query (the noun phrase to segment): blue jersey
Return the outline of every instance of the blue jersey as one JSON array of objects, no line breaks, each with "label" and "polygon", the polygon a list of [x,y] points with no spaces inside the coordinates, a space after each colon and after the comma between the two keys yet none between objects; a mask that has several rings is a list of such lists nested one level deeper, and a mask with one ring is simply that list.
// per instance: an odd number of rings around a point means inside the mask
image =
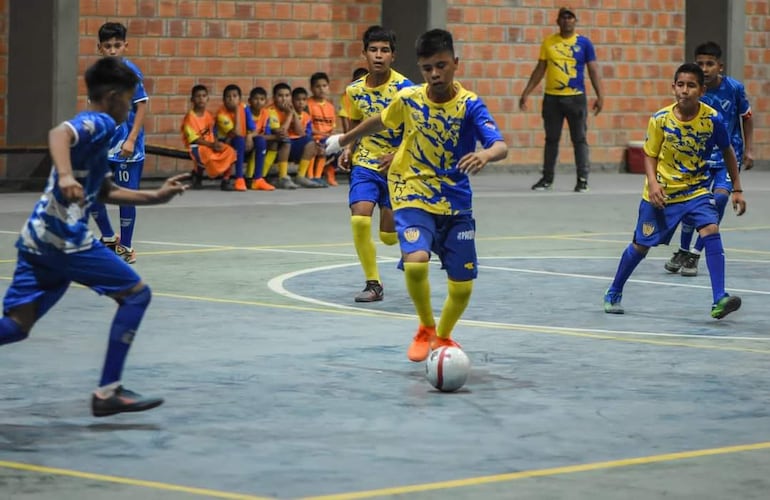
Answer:
[{"label": "blue jersey", "polygon": [[119,125],[116,133],[110,145],[108,155],[110,161],[122,163],[143,161],[145,157],[145,140],[144,127],[141,128],[135,141],[134,152],[130,158],[120,157],[121,147],[130,134],[135,122],[138,103],[148,101],[148,96],[143,85],[143,75],[137,66],[128,59],[121,60],[138,76],[139,82],[136,87],[132,100],[132,107],[125,122]]},{"label": "blue jersey", "polygon": [[58,185],[59,177],[55,165],[53,166],[43,193],[29,218],[22,229],[16,245],[19,250],[36,254],[47,254],[59,252],[72,253],[90,249],[95,239],[88,225],[88,216],[91,205],[97,200],[104,181],[112,175],[107,159],[107,151],[116,131],[116,121],[105,113],[86,111],[63,123],[74,132],[75,138],[70,150],[70,157],[74,176],[83,187],[85,201],[83,205],[66,202]]},{"label": "blue jersey", "polygon": [[458,161],[466,155],[475,151],[477,140],[485,149],[504,139],[480,97],[455,82],[456,96],[446,103],[434,103],[428,98],[426,85],[401,89],[381,115],[382,123],[391,130],[404,126],[403,140],[393,159],[388,175],[393,210],[409,207],[417,208],[436,215],[454,215],[472,210],[472,193],[468,176],[457,168]]},{"label": "blue jersey", "polygon": [[[731,144],[735,152],[739,166],[742,160],[744,149],[742,127],[742,117],[751,114],[751,109],[743,83],[728,76],[723,76],[720,86],[714,89],[709,88],[701,100],[719,112],[727,128]],[[720,150],[714,148],[709,162],[710,166],[725,166],[724,159]]]}]

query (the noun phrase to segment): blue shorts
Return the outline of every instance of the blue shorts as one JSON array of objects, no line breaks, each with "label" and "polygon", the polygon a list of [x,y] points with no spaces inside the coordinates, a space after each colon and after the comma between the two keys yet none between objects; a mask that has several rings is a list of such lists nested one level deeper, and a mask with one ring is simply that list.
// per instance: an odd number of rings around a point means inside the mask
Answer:
[{"label": "blue shorts", "polygon": [[290,145],[289,162],[297,163],[301,160],[305,147],[308,143],[312,141],[312,137],[304,136],[303,137],[295,138],[290,140]]},{"label": "blue shorts", "polygon": [[380,208],[391,208],[391,204],[389,194],[387,180],[385,176],[377,171],[363,167],[354,167],[351,171],[350,175],[349,200],[349,206],[362,201],[366,201],[374,203],[380,206]]},{"label": "blue shorts", "polygon": [[113,180],[117,185],[122,187],[136,190],[139,189],[144,164],[144,160],[133,162],[118,162],[110,161],[109,164],[113,174]]},{"label": "blue shorts", "polygon": [[100,294],[114,295],[131,289],[141,281],[140,276],[112,250],[106,247],[98,241],[94,241],[93,247],[89,250],[68,254],[58,252],[44,255],[37,255],[22,251],[18,252],[17,263],[12,282],[6,293],[3,304],[3,313],[31,302],[38,304],[36,317],[40,318],[58,301],[67,289],[71,282],[79,283],[90,288]]},{"label": "blue shorts", "polygon": [[634,235],[634,242],[643,246],[652,247],[662,244],[668,245],[679,223],[684,219],[697,230],[710,224],[719,224],[719,217],[712,194],[708,194],[687,201],[667,204],[663,209],[654,208],[649,202],[642,200],[639,207],[639,212],[636,229]]},{"label": "blue shorts", "polygon": [[[477,278],[478,266],[475,244],[475,221],[471,213],[466,213],[458,215],[436,215],[417,208],[403,208],[394,211],[394,218],[401,251],[406,254],[420,251],[433,252],[438,256],[449,278],[455,281],[467,281]],[[403,270],[403,262],[400,262],[398,267]]]},{"label": "blue shorts", "polygon": [[720,167],[711,168],[712,185],[711,188],[712,192],[717,189],[721,189],[725,190],[729,193],[732,192],[733,186],[732,180],[726,167],[722,165],[721,169]]}]

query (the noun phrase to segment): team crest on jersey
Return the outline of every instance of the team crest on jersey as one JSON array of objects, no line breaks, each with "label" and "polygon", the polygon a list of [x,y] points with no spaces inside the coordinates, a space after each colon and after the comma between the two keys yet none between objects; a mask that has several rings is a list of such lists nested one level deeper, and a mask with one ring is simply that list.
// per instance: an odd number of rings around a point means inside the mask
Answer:
[{"label": "team crest on jersey", "polygon": [[644,222],[642,225],[642,234],[647,237],[651,235],[655,232],[656,228],[654,222]]},{"label": "team crest on jersey", "polygon": [[416,242],[419,239],[420,235],[420,230],[416,228],[412,227],[407,229],[404,232],[404,237],[407,242],[412,243]]}]

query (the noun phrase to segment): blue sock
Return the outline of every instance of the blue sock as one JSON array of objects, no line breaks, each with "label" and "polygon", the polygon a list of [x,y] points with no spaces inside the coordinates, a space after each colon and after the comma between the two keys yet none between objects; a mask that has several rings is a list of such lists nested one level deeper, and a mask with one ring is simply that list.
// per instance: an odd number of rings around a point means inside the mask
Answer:
[{"label": "blue sock", "polygon": [[245,147],[245,139],[239,136],[235,136],[231,141],[231,146],[235,149],[236,153],[235,174],[235,178],[244,178],[244,169]]},{"label": "blue sock", "polygon": [[705,249],[706,262],[709,272],[711,282],[713,298],[713,303],[717,303],[720,299],[726,295],[725,288],[725,259],[721,235],[718,233],[706,236],[702,239]]},{"label": "blue sock", "polygon": [[136,206],[120,206],[119,209],[121,229],[121,244],[130,248],[132,247],[132,237],[133,235],[136,217]]},{"label": "blue sock", "polygon": [[254,146],[255,162],[255,168],[253,178],[255,180],[262,178],[262,173],[264,166],[265,159],[267,151],[267,143],[263,136],[255,136],[253,139]]},{"label": "blue sock", "polygon": [[694,226],[682,223],[681,227],[680,236],[680,249],[689,251],[692,242],[694,231]]},{"label": "blue sock", "polygon": [[23,340],[28,337],[28,332],[24,332],[19,324],[7,316],[0,319],[0,345],[9,344]]},{"label": "blue sock", "polygon": [[629,244],[623,253],[614,279],[612,284],[610,290],[618,293],[622,293],[624,285],[640,262],[644,259],[645,254],[640,253],[634,248],[633,244]]},{"label": "blue sock", "polygon": [[[714,196],[716,208],[718,212],[718,220],[720,224],[724,216],[725,211],[729,200],[729,195],[720,192],[716,192]],[[700,237],[697,238],[694,248],[698,253],[702,251],[704,247],[704,243]]]},{"label": "blue sock", "polygon": [[110,222],[109,216],[107,212],[106,207],[103,203],[95,202],[91,208],[91,213],[94,220],[101,233],[103,238],[115,238],[115,233]]},{"label": "blue sock", "polygon": [[146,285],[142,290],[121,299],[111,327],[106,357],[99,386],[102,387],[120,380],[127,355],[133,339],[151,299],[151,289]]}]

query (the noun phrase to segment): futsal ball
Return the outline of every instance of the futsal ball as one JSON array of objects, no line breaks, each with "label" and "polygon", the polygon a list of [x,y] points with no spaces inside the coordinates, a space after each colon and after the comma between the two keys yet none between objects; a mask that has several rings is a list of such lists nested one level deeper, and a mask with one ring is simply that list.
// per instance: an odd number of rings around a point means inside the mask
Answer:
[{"label": "futsal ball", "polygon": [[458,347],[451,347],[445,346],[432,351],[431,352],[426,362],[426,377],[433,387],[443,392],[453,392],[461,388],[465,383],[470,372],[470,361],[466,354]]}]

